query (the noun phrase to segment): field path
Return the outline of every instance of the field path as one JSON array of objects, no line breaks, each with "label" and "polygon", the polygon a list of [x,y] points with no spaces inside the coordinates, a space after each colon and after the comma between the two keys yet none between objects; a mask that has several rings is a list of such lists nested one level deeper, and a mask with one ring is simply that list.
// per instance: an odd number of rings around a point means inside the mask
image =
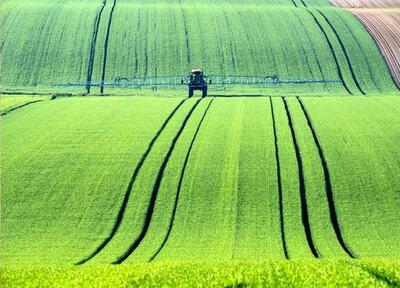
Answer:
[{"label": "field path", "polygon": [[306,117],[308,126],[312,133],[313,139],[317,147],[319,156],[321,161],[324,174],[326,195],[329,207],[329,212],[331,223],[334,229],[337,239],[345,252],[352,258],[355,258],[354,254],[353,254],[343,238],[341,230],[339,224],[334,200],[333,195],[331,179],[328,164],[321,145],[315,130],[314,126],[305,106],[301,99],[298,96],[297,99],[303,112],[305,117]]},{"label": "field path", "polygon": [[120,264],[125,261],[138,246],[146,235],[152,219],[153,213],[157,198],[162,179],[164,175],[164,172],[177,142],[180,136],[185,128],[188,121],[192,115],[195,110],[203,99],[204,98],[199,98],[191,108],[184,119],[178,131],[174,137],[170,146],[166,154],[158,171],[156,179],[152,189],[151,196],[144,223],[140,233],[137,237],[131,244],[128,249],[113,262],[113,264]]},{"label": "field path", "polygon": [[133,173],[130,179],[120,208],[113,227],[108,237],[104,239],[104,241],[88,256],[76,263],[77,265],[81,265],[85,263],[97,255],[112,239],[117,232],[121,224],[132,190],[132,188],[139,173],[147,157],[151,151],[155,143],[175,114],[185,102],[188,98],[185,98],[173,109],[150,142],[146,150],[142,156]]},{"label": "field path", "polygon": [[307,241],[310,249],[315,258],[319,257],[313,238],[311,231],[307,201],[305,182],[304,169],[303,162],[297,138],[294,130],[292,117],[290,112],[286,98],[283,98],[283,100],[288,120],[288,124],[292,135],[292,139],[298,165],[299,185],[299,190],[301,203],[302,221]]},{"label": "field path", "polygon": [[[103,59],[102,72],[101,79],[101,83],[104,83],[106,80],[106,70],[108,51],[109,43],[110,33],[113,17],[113,16],[117,2],[117,0],[113,0],[113,2],[109,16],[104,45]],[[100,86],[100,93],[104,93],[104,86]]]},{"label": "field path", "polygon": [[284,214],[283,207],[283,198],[282,183],[281,166],[280,161],[279,150],[277,130],[274,110],[273,103],[271,97],[269,99],[270,103],[272,120],[274,135],[275,158],[276,159],[277,167],[278,195],[279,193],[279,212],[280,228],[281,238],[285,259],[289,259],[287,248],[285,232]]},{"label": "field path", "polygon": [[103,12],[105,7],[107,3],[107,0],[102,0],[102,2],[96,14],[96,16],[94,21],[93,32],[90,47],[88,65],[86,82],[87,82],[86,90],[89,94],[91,90],[91,84],[93,73],[93,69],[95,56],[96,46],[99,28],[100,23]]}]

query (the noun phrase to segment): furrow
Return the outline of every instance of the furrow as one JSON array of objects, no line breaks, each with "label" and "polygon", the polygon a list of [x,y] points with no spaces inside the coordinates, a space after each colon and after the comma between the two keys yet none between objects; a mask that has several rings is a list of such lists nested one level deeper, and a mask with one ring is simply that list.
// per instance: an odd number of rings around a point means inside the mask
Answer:
[{"label": "furrow", "polygon": [[281,173],[280,164],[279,151],[277,133],[274,110],[272,101],[271,96],[269,99],[271,108],[272,120],[274,136],[275,154],[276,161],[277,165],[277,174],[278,188],[279,200],[280,222],[280,227],[281,239],[284,253],[285,259],[289,259],[287,248],[285,235],[284,228],[284,224],[283,203],[283,197],[282,186]]},{"label": "furrow", "polygon": [[200,98],[192,107],[186,116],[180,128],[175,136],[169,149],[159,169],[156,180],[153,186],[151,197],[146,215],[144,224],[141,231],[139,235],[134,241],[124,254],[117,258],[112,264],[120,264],[127,259],[138,246],[141,242],[145,236],[150,225],[158,193],[165,169],[168,163],[170,157],[181,134],[186,126],[188,121],[198,105],[204,98]]},{"label": "furrow", "polygon": [[334,229],[337,239],[340,244],[342,248],[351,258],[355,258],[354,254],[346,243],[341,232],[334,200],[330,174],[328,165],[323,151],[315,130],[314,126],[308,113],[302,100],[298,96],[297,99],[307,121],[308,127],[310,128],[315,144],[316,145],[321,162],[324,174],[326,195],[327,197],[329,210],[331,223]]},{"label": "furrow", "polygon": [[201,128],[203,122],[211,105],[215,98],[213,98],[209,103],[203,114],[203,115],[198,125],[187,152],[181,172],[178,184],[177,189],[174,205],[169,226],[166,234],[163,240],[163,241],[157,251],[150,257],[149,262],[153,261],[161,251],[167,242],[170,234],[172,230],[177,208],[183,181],[185,175],[186,169],[190,155],[198,134]]},{"label": "furrow", "polygon": [[348,67],[351,74],[352,78],[360,92],[364,95],[367,95],[361,87],[360,83],[358,81],[352,66],[351,63],[350,59],[344,44],[341,39],[338,32],[336,30],[333,26],[332,24],[326,16],[318,9],[315,10],[325,19],[325,20],[334,33],[337,39],[344,54],[347,64]]},{"label": "furrow", "polygon": [[351,95],[353,95],[353,93],[351,92],[344,79],[343,74],[340,67],[338,58],[336,54],[335,50],[326,32],[318,20],[315,16],[309,9],[305,9],[312,17],[319,28],[320,30],[323,34],[329,47],[331,54],[333,57],[336,65],[337,71],[338,76],[342,83],[346,91]]},{"label": "furrow", "polygon": [[94,59],[95,55],[96,45],[98,33],[99,26],[102,14],[106,5],[107,1],[108,0],[103,0],[103,1],[95,18],[94,29],[93,31],[91,44],[90,48],[88,66],[87,77],[86,82],[87,82],[86,86],[86,90],[88,94],[90,93],[93,70]]},{"label": "furrow", "polygon": [[120,208],[114,223],[114,225],[108,237],[88,256],[80,261],[75,264],[77,265],[81,265],[87,262],[97,255],[101,251],[103,250],[106,245],[110,242],[118,230],[120,226],[122,220],[129,200],[133,185],[147,157],[151,151],[156,141],[168,124],[175,114],[188,98],[185,98],[178,104],[164,122],[161,127],[152,139],[149,144],[145,152],[142,156],[133,173],[129,181],[127,188],[125,192],[123,201]]},{"label": "furrow", "polygon": [[294,129],[292,119],[288,105],[285,97],[282,97],[283,100],[288,120],[288,124],[291,131],[292,139],[295,150],[296,158],[298,163],[299,181],[299,186],[301,205],[302,217],[302,221],[304,228],[306,236],[307,241],[310,249],[315,258],[320,257],[315,247],[312,236],[309,218],[308,211],[306,196],[305,182],[304,175],[304,170],[303,163],[299,147]]},{"label": "furrow", "polygon": [[104,90],[104,85],[106,74],[106,67],[107,61],[108,49],[110,33],[112,22],[114,12],[116,5],[116,0],[114,0],[113,3],[109,16],[105,41],[104,46],[103,60],[102,73],[101,80],[100,93],[103,94]]}]

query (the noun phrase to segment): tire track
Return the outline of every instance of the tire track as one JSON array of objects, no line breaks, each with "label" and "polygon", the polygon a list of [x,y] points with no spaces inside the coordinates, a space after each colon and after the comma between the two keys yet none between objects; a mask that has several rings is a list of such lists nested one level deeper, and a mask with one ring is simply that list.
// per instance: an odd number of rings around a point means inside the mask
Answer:
[{"label": "tire track", "polygon": [[327,197],[330,216],[331,223],[335,231],[336,237],[342,248],[351,258],[355,258],[353,253],[345,241],[341,232],[334,200],[330,174],[328,165],[321,145],[318,139],[315,128],[307,111],[303,102],[300,97],[296,97],[300,105],[304,115],[307,121],[307,123],[311,131],[315,144],[316,145],[321,162],[324,174],[325,186],[326,195]]},{"label": "tire track", "polygon": [[114,12],[116,5],[116,0],[114,0],[113,3],[109,16],[108,24],[107,29],[105,41],[104,46],[103,60],[102,73],[101,80],[100,93],[103,94],[104,90],[104,85],[106,72],[106,68],[108,52],[109,39],[112,22]]},{"label": "tire track", "polygon": [[126,252],[115,260],[112,264],[120,264],[128,258],[139,245],[144,238],[148,230],[151,221],[159,190],[165,169],[171,156],[176,144],[186,125],[188,121],[198,105],[204,98],[199,98],[188,113],[185,118],[180,128],[175,136],[169,149],[159,169],[157,177],[155,182],[153,186],[151,197],[146,215],[144,224],[141,232],[131,245]]},{"label": "tire track", "polygon": [[312,236],[309,219],[306,195],[305,183],[303,163],[299,147],[294,129],[293,123],[289,108],[285,97],[282,97],[284,104],[288,120],[288,124],[290,128],[293,142],[295,150],[296,158],[298,163],[299,181],[300,198],[301,202],[302,220],[306,236],[307,241],[310,249],[315,258],[319,258],[319,255],[315,247]]},{"label": "tire track", "polygon": [[9,114],[11,112],[19,109],[32,104],[44,101],[46,101],[41,99],[42,100],[35,100],[26,102],[10,108],[0,113],[0,116],[4,116]]},{"label": "tire track", "polygon": [[183,18],[184,24],[185,42],[187,54],[187,60],[188,66],[191,66],[191,61],[189,45],[189,39],[188,24],[187,17],[184,11],[183,4],[182,0],[179,0],[179,5],[181,9],[181,11]]},{"label": "tire track", "polygon": [[191,152],[203,122],[211,105],[215,98],[215,96],[209,103],[203,114],[203,115],[198,125],[194,135],[192,139],[188,150],[184,161],[184,164],[181,171],[180,178],[178,184],[176,196],[173,210],[170,223],[168,229],[167,234],[166,234],[162,243],[156,252],[150,257],[149,262],[153,261],[158,255],[164,247],[168,240],[172,229],[175,218],[177,207],[181,191],[183,180],[185,175],[186,169]]},{"label": "tire track", "polygon": [[286,239],[284,229],[284,225],[283,204],[283,198],[282,185],[281,174],[280,163],[279,150],[276,125],[274,110],[272,101],[272,97],[269,97],[271,110],[273,129],[274,135],[275,155],[277,166],[277,175],[279,200],[280,222],[280,229],[281,237],[285,259],[289,259],[288,253],[287,250]]},{"label": "tire track", "polygon": [[[351,27],[344,18],[343,15],[339,14],[338,15],[340,20],[346,28],[347,31],[346,31],[351,37],[356,44],[357,45],[357,49],[361,51],[363,49],[359,40],[356,36]],[[368,68],[368,73],[371,75],[373,75],[373,71],[374,69],[371,65],[370,61],[365,60],[365,62]],[[383,58],[383,56],[378,46],[376,46],[376,47],[382,56]],[[380,91],[380,88],[377,87],[375,83],[374,82],[375,87]],[[356,16],[355,19],[357,19],[358,22],[360,22],[358,18]],[[362,27],[363,26],[362,23],[361,23]],[[375,41],[374,42],[376,45]]]},{"label": "tire track", "polygon": [[106,5],[107,1],[108,0],[103,0],[103,1],[96,15],[95,20],[90,49],[89,56],[88,66],[87,77],[86,82],[87,82],[86,86],[86,90],[89,95],[91,88],[91,84],[93,71],[93,67],[95,54],[97,39],[99,26],[102,14]]},{"label": "tire track", "polygon": [[320,30],[323,34],[325,38],[332,56],[333,56],[336,65],[337,75],[338,73],[338,78],[341,80],[342,84],[347,92],[351,95],[353,95],[346,83],[343,76],[335,50],[327,34],[320,23],[316,17],[309,9],[305,8],[304,8],[312,17],[315,22]]},{"label": "tire track", "polygon": [[84,264],[90,260],[98,254],[112,239],[118,230],[122,221],[131,193],[133,185],[147,157],[151,151],[156,141],[168,124],[173,117],[179,109],[185,102],[189,98],[185,98],[179,103],[169,115],[163,123],[161,127],[157,132],[150,142],[146,150],[142,156],[135,169],[129,181],[127,188],[125,192],[123,201],[120,208],[111,231],[108,237],[90,254],[86,257],[75,264],[76,265],[80,265]]},{"label": "tire track", "polygon": [[337,31],[327,17],[318,9],[315,10],[325,19],[325,20],[334,33],[338,41],[346,59],[347,65],[352,77],[352,78],[356,85],[359,91],[364,95],[367,95],[361,87],[360,83],[358,81],[353,68],[351,64],[350,58],[344,44],[341,39]]}]

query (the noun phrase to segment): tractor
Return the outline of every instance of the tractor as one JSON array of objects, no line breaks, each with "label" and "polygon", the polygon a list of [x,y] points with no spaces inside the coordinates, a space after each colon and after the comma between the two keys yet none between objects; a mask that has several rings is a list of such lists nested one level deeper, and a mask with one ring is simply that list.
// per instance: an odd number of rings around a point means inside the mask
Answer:
[{"label": "tractor", "polygon": [[204,76],[203,71],[203,69],[192,69],[191,73],[188,77],[188,79],[189,97],[192,97],[194,94],[194,90],[201,90],[202,92],[202,97],[206,97],[207,95],[207,84],[206,80],[207,76]]}]

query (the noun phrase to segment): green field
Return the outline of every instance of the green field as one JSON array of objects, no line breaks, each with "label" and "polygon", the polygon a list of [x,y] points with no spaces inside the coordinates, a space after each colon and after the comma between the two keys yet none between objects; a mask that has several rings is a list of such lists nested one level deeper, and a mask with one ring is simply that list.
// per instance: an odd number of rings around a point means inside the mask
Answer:
[{"label": "green field", "polygon": [[[9,73],[3,73],[0,83],[4,91],[57,91],[61,89],[49,85],[57,83],[113,80],[117,77],[185,76],[192,67],[203,67],[209,75],[277,75],[282,78],[318,79],[335,80],[339,83],[292,85],[280,85],[276,87],[252,88],[253,92],[270,95],[295,94],[361,94],[394,93],[398,91],[394,85],[382,56],[372,38],[361,24],[349,13],[339,9],[330,7],[328,1],[303,1],[307,7],[299,1],[278,1],[224,1],[216,3],[209,1],[166,1],[156,4],[151,1],[115,1],[109,1],[103,6],[102,1],[87,0],[49,1],[24,1],[6,0],[2,5],[0,23],[5,33],[1,40],[3,69]],[[82,93],[86,91],[85,87],[70,87],[63,89],[73,93]],[[131,94],[135,92],[110,88],[105,93]],[[99,88],[92,87],[91,93],[100,93]],[[18,33],[20,37],[13,37],[14,33]]]},{"label": "green field", "polygon": [[[0,287],[386,287],[400,287],[400,116],[400,93],[374,40],[358,20],[347,11],[331,7],[328,0],[244,0],[202,1],[76,0],[3,0],[0,5],[0,63],[0,164],[1,170]],[[266,86],[248,85],[209,85],[209,96],[186,98],[187,85],[131,88],[89,86],[90,82],[109,81],[119,77],[185,76],[193,67],[202,67],[208,75],[259,76],[276,75],[283,79],[334,80],[326,83],[284,83]],[[81,85],[54,87],[54,83],[76,83]]]},{"label": "green field", "polygon": [[[177,265],[175,282],[180,280],[182,269],[192,275],[194,281],[201,281],[204,273],[219,263],[228,263],[219,273],[230,275],[237,267],[256,267],[240,276],[234,274],[231,280],[214,276],[219,281],[232,281],[261,274],[259,281],[269,283],[279,282],[272,269],[282,269],[289,281],[299,281],[296,272],[303,265],[312,272],[318,264],[328,271],[330,266],[338,266],[336,273],[325,275],[328,282],[352,272],[347,270],[364,263],[357,260],[346,260],[349,256],[364,259],[382,257],[383,276],[391,271],[384,267],[395,267],[400,255],[398,210],[400,199],[398,192],[400,167],[396,143],[398,139],[400,97],[329,97],[285,98],[277,97],[199,98],[119,97],[73,97],[45,101],[24,107],[4,116],[1,132],[2,162],[2,212],[1,255],[6,283],[11,283],[21,276],[28,281],[35,275],[47,275],[49,268],[54,278],[65,269],[66,274],[59,279],[61,287],[71,277],[81,277],[82,270],[67,267],[74,264],[89,264],[88,275],[78,281],[89,281],[105,268],[110,277],[119,269],[99,264],[124,263],[125,274],[135,282],[148,272],[150,283]],[[357,281],[382,281],[371,273],[367,279],[357,274],[367,272],[354,268]],[[310,260],[291,264],[282,259],[311,259],[316,257],[331,260],[319,263]],[[149,261],[159,263],[159,268],[143,264],[132,272],[126,267]],[[317,144],[322,147],[330,178],[326,175]],[[366,267],[382,266],[367,261]],[[35,266],[55,267],[31,270]],[[391,268],[397,280],[399,270]],[[313,130],[318,135],[317,142],[313,137]],[[331,219],[332,207],[336,218]],[[192,263],[187,268],[181,263]]]}]

